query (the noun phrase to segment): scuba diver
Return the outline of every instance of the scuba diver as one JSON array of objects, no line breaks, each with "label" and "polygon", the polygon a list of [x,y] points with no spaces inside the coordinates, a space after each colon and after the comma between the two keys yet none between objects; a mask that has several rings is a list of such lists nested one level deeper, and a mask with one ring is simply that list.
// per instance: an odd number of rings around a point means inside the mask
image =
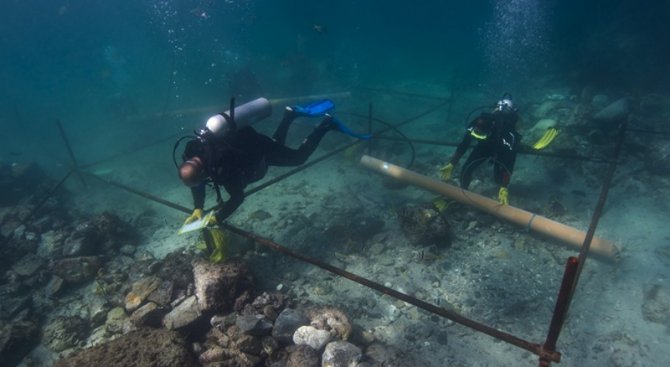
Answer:
[{"label": "scuba diver", "polygon": [[[233,99],[229,110],[211,117],[203,128],[187,143],[182,157],[183,161],[178,167],[178,174],[182,182],[191,189],[194,206],[193,213],[186,219],[185,224],[206,218],[206,225],[214,225],[225,220],[241,205],[245,197],[244,190],[246,186],[263,178],[269,166],[297,166],[306,162],[327,132],[337,130],[360,139],[366,139],[370,136],[356,134],[350,130],[336,118],[327,113],[335,106],[331,100],[321,100],[306,106],[293,106],[285,108],[282,120],[271,138],[256,131],[251,124],[270,115],[272,109],[269,101],[263,97],[245,104],[235,107]],[[294,119],[301,116],[310,117],[320,117],[321,121],[296,150],[285,145],[288,130]],[[217,262],[223,259],[223,233],[212,231],[204,231],[206,246],[213,247],[210,259]],[[213,186],[217,195],[217,205],[211,214],[204,217],[205,190],[208,183]],[[223,186],[229,196],[228,200],[222,200],[219,186]],[[181,140],[189,137],[184,137],[175,144],[174,153]]]},{"label": "scuba diver", "polygon": [[488,159],[493,160],[493,168],[494,180],[500,186],[498,197],[500,204],[507,205],[509,201],[508,187],[513,170],[517,152],[520,145],[521,135],[514,129],[519,117],[510,95],[506,93],[497,103],[493,112],[484,112],[470,123],[462,140],[457,147],[456,151],[447,164],[440,169],[442,181],[446,181],[450,179],[455,166],[473,141],[478,142],[470,154],[461,172],[460,183],[461,188],[467,189],[472,179],[472,175],[476,167]]}]

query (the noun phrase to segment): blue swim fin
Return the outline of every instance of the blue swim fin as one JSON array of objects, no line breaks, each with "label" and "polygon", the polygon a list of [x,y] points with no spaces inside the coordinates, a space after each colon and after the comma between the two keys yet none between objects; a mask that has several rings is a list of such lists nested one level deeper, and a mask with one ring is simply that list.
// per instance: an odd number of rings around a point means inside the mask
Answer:
[{"label": "blue swim fin", "polygon": [[372,134],[362,134],[354,132],[337,118],[333,117],[332,122],[337,130],[345,134],[358,139],[364,140],[368,140],[372,138]]},{"label": "blue swim fin", "polygon": [[313,117],[320,117],[325,115],[326,113],[334,108],[334,103],[328,99],[320,100],[304,106],[291,106],[291,109],[295,112],[300,116]]}]

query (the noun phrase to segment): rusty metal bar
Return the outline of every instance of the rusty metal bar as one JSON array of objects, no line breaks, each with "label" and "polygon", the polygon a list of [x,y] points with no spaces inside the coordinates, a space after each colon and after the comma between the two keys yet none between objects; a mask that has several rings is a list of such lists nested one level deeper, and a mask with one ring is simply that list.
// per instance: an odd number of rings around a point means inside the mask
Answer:
[{"label": "rusty metal bar", "polygon": [[[575,280],[579,260],[575,257],[569,257],[566,263],[565,269],[554,310],[547,337],[543,346],[544,351],[554,351],[556,347],[556,343],[561,330],[567,315],[567,310],[571,297],[572,286]],[[551,361],[540,356],[540,367],[547,367],[550,365]]]},{"label": "rusty metal bar", "polygon": [[[554,312],[545,344],[546,347],[553,350],[560,334],[562,327],[573,298],[583,268],[590,250],[591,244],[609,192],[623,144],[626,131],[627,119],[619,127],[614,153],[604,180],[602,189],[581,248],[578,259],[568,262]],[[540,367],[548,367],[551,362],[541,357],[539,363]],[[563,287],[570,287],[567,293]],[[570,279],[565,278],[572,278],[571,282],[567,283]],[[577,264],[572,264],[575,260]]]},{"label": "rusty metal bar", "polygon": [[61,122],[57,118],[56,123],[67,150],[72,164],[73,164],[73,168],[77,174],[84,187],[86,187],[86,183],[83,178],[79,170],[79,166],[68,139],[62,126]]}]

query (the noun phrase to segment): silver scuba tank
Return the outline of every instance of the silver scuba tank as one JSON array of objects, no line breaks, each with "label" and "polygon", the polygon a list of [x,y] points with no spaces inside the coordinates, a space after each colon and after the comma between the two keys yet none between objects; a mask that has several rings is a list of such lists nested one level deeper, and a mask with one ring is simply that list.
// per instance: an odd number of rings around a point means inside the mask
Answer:
[{"label": "silver scuba tank", "polygon": [[272,115],[272,106],[268,99],[262,97],[234,107],[234,112],[232,116],[229,110],[213,116],[208,119],[206,123],[206,128],[201,133],[209,132],[215,136],[220,137],[224,136],[227,132],[245,127]]}]

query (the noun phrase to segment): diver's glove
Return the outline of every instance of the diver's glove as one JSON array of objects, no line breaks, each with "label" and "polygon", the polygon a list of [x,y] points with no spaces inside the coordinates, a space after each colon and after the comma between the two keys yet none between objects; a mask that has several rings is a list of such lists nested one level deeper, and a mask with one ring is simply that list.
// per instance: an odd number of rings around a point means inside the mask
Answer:
[{"label": "diver's glove", "polygon": [[451,177],[454,167],[453,163],[449,163],[444,166],[440,168],[440,176],[443,181],[448,181],[452,178]]},{"label": "diver's glove", "polygon": [[498,200],[501,205],[507,205],[509,204],[509,200],[508,198],[509,194],[508,193],[508,189],[505,187],[501,187],[498,194]]},{"label": "diver's glove", "polygon": [[188,224],[195,221],[202,219],[203,215],[203,210],[198,208],[196,208],[190,216],[185,220],[184,224]]}]

